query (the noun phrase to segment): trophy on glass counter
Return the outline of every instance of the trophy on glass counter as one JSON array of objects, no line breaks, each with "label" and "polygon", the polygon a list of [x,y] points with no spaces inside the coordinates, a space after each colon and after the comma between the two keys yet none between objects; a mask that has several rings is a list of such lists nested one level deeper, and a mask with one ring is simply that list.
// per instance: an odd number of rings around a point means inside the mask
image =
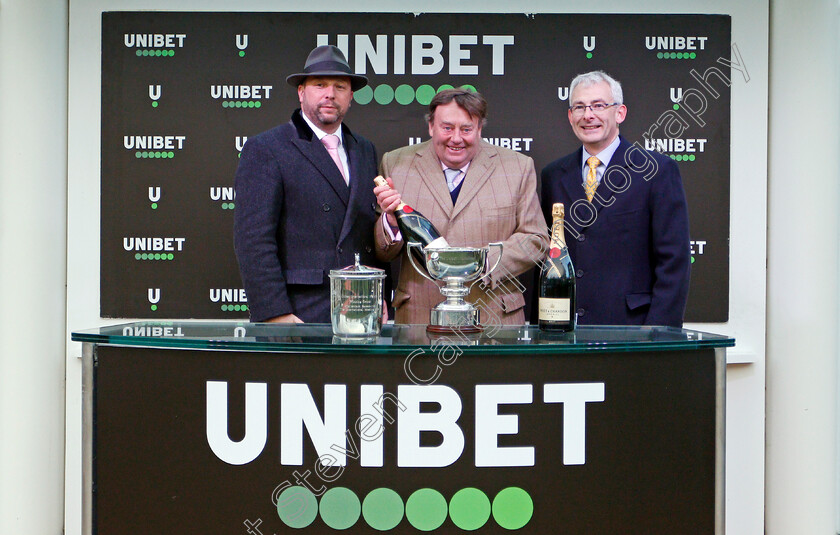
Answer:
[{"label": "trophy on glass counter", "polygon": [[[418,242],[408,242],[408,256],[414,268],[424,277],[438,285],[438,280],[444,284],[438,287],[446,299],[431,310],[427,331],[437,333],[447,333],[451,332],[474,333],[482,331],[479,310],[475,305],[465,300],[473,285],[479,281],[482,276],[490,274],[498,266],[502,256],[503,244],[498,242],[491,243],[486,247],[424,247]],[[490,247],[498,247],[499,255],[494,265],[485,273],[487,258]],[[423,253],[421,257],[425,260],[425,270],[413,259],[415,251]]]}]

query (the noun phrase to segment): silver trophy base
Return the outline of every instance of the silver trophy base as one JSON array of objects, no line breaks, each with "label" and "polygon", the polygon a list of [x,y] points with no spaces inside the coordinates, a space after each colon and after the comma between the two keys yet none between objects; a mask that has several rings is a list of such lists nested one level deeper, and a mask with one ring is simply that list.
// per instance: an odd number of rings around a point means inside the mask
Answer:
[{"label": "silver trophy base", "polygon": [[455,332],[464,333],[477,333],[483,331],[483,327],[480,323],[480,311],[476,308],[471,306],[460,308],[459,309],[435,308],[430,311],[430,323],[427,327],[427,332],[440,333],[451,333]]}]

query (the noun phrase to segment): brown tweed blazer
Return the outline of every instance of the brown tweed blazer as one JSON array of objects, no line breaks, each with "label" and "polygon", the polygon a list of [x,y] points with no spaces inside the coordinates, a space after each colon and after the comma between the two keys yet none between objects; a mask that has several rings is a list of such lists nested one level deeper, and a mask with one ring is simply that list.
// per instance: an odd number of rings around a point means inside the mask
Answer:
[{"label": "brown tweed blazer", "polygon": [[[511,150],[497,147],[482,141],[464,179],[461,191],[454,206],[438,159],[430,141],[401,148],[384,154],[379,173],[392,179],[404,202],[428,218],[452,246],[482,247],[491,242],[503,242],[504,249],[500,265],[490,276],[475,284],[467,300],[479,306],[483,326],[523,324],[525,319],[523,288],[514,277],[528,270],[544,258],[548,245],[548,233],[537,196],[535,167],[531,158]],[[389,261],[401,255],[402,259],[398,283],[393,302],[396,323],[428,324],[431,308],[445,299],[436,286],[416,272],[407,258],[403,242],[391,240],[380,220],[374,228],[378,259]],[[488,260],[488,269],[496,262],[496,248],[492,248]]]}]

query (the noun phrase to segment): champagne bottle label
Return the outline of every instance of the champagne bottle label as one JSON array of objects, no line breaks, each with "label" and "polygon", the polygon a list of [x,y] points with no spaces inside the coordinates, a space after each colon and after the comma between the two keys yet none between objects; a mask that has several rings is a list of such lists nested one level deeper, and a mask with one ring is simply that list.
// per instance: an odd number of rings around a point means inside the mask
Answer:
[{"label": "champagne bottle label", "polygon": [[544,321],[569,321],[571,318],[571,298],[557,298],[539,297],[539,320]]}]

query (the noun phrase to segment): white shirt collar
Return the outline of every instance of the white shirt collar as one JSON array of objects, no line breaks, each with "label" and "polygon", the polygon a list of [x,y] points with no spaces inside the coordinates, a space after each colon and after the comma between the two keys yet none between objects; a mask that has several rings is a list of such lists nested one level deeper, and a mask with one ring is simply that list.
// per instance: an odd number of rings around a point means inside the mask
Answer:
[{"label": "white shirt collar", "polygon": [[[599,164],[599,168],[602,166],[607,167],[620,143],[620,139],[617,135],[616,138],[604,149],[599,153],[595,155],[601,163]],[[593,156],[583,147],[582,167],[581,169],[584,174],[588,166],[587,161],[589,157]]]}]

